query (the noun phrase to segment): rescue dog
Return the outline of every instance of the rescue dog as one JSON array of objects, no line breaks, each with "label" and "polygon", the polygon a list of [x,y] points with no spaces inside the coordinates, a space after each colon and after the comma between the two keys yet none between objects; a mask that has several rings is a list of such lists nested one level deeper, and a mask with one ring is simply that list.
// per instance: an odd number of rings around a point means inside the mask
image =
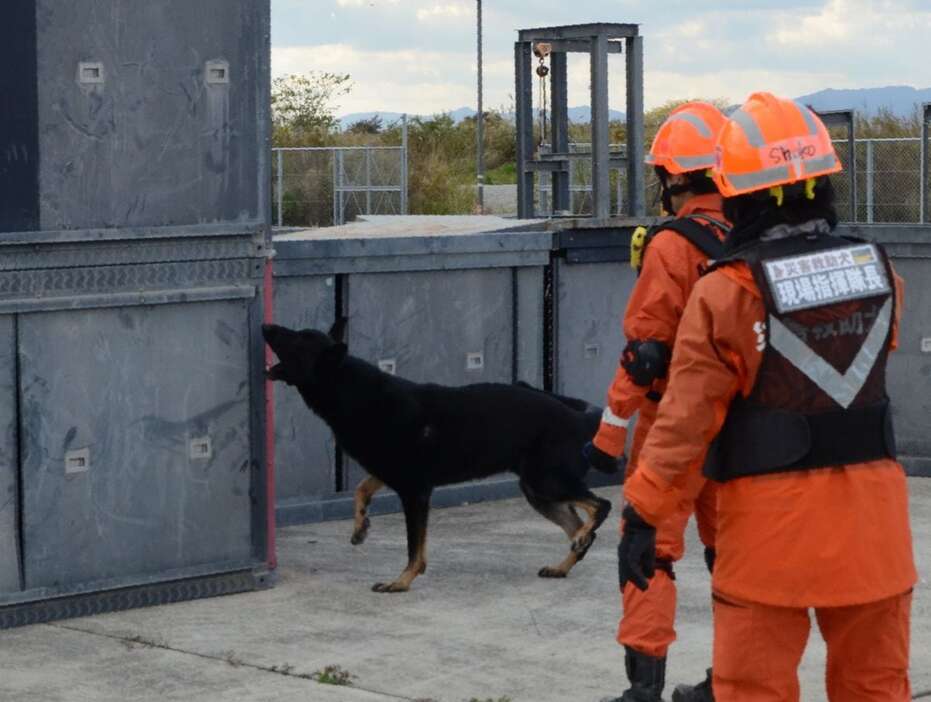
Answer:
[{"label": "rescue dog", "polygon": [[[295,386],[309,408],[329,425],[339,445],[369,473],[355,489],[353,545],[362,544],[370,526],[367,510],[373,495],[386,485],[399,495],[406,519],[408,564],[395,582],[374,584],[375,592],[404,592],[426,568],[426,533],[431,494],[435,487],[479,479],[509,470],[517,474],[521,490],[533,509],[563,529],[571,542],[570,552],[560,564],[540,568],[539,577],[562,578],[585,556],[612,504],[592,493],[583,480],[588,467],[581,450],[597,431],[600,411],[579,400],[552,395],[528,386],[486,383],[455,387],[415,383],[386,373],[371,364],[348,354],[343,338],[346,320],[341,318],[327,333],[315,330],[292,330],[276,325],[263,325],[263,337],[280,361],[265,372],[268,378]],[[583,522],[577,509],[587,516]]]}]

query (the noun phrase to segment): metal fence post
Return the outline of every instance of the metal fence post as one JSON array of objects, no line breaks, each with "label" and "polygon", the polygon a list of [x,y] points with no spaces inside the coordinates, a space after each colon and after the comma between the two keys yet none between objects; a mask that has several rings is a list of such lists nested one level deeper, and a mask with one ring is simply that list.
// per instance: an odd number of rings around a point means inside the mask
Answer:
[{"label": "metal fence post", "polygon": [[277,223],[279,227],[283,227],[283,152],[279,149],[277,153]]},{"label": "metal fence post", "polygon": [[858,218],[858,203],[857,180],[856,155],[855,118],[855,113],[851,111],[849,119],[848,144],[848,149],[850,164],[849,168],[850,170],[849,180],[850,184],[850,197],[851,221],[856,222]]},{"label": "metal fence post", "polygon": [[477,193],[479,213],[484,215],[484,145],[483,94],[483,69],[482,0],[477,0],[477,101],[476,132],[477,152],[476,161],[477,183]]},{"label": "metal fence post", "polygon": [[401,214],[408,214],[408,150],[409,146],[408,135],[408,118],[406,113],[402,117],[402,142],[401,165],[401,184],[400,204]]},{"label": "metal fence post", "polygon": [[867,223],[874,223],[874,147],[872,139],[866,141],[866,216]]},{"label": "metal fence post", "polygon": [[922,122],[920,152],[920,185],[921,189],[920,198],[920,223],[928,223],[928,151],[929,129],[929,121],[931,121],[931,103],[924,103],[922,106]]},{"label": "metal fence post", "polygon": [[368,148],[364,150],[365,159],[366,181],[366,214],[372,214],[372,172],[371,163],[372,149]]},{"label": "metal fence post", "polygon": [[339,173],[338,158],[339,151],[334,149],[332,152],[333,166],[332,184],[333,210],[333,226],[339,225],[339,192],[338,177]]}]

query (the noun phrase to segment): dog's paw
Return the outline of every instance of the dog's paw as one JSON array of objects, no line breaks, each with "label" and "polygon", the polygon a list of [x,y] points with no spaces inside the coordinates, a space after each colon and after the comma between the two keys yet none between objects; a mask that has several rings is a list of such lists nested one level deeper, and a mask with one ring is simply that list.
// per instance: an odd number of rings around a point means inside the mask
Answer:
[{"label": "dog's paw", "polygon": [[352,545],[360,545],[365,541],[370,527],[370,521],[367,517],[362,521],[362,526],[354,531],[350,540]]},{"label": "dog's paw", "polygon": [[372,588],[372,592],[383,593],[396,593],[405,592],[409,591],[409,587],[395,582],[392,583],[376,583]]},{"label": "dog's paw", "polygon": [[538,576],[542,578],[565,578],[567,574],[565,571],[555,568],[551,566],[545,566],[538,571]]}]

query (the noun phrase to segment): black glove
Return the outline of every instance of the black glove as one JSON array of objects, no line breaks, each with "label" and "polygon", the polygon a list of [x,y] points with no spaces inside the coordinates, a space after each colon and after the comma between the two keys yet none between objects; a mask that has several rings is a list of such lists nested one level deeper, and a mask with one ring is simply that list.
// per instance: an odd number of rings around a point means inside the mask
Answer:
[{"label": "black glove", "polygon": [[627,505],[622,512],[624,523],[622,539],[618,547],[618,567],[620,588],[623,589],[627,582],[632,582],[639,590],[646,591],[649,586],[649,580],[655,575],[656,557],[656,529],[645,521],[640,516],[631,505]]},{"label": "black glove", "polygon": [[602,451],[590,441],[583,446],[582,453],[589,465],[593,468],[601,472],[609,474],[614,474],[618,472],[620,467],[621,458],[616,458]]}]

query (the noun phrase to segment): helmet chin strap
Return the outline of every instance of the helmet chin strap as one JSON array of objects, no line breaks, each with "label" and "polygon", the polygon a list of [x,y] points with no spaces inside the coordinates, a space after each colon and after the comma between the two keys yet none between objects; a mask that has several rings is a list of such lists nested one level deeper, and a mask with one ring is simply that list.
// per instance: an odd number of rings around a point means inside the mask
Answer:
[{"label": "helmet chin strap", "polygon": [[670,215],[675,215],[675,210],[671,199],[675,196],[681,195],[691,191],[689,184],[669,184],[667,181],[667,176],[665,172],[660,172],[658,175],[661,187],[661,203],[664,211]]}]

